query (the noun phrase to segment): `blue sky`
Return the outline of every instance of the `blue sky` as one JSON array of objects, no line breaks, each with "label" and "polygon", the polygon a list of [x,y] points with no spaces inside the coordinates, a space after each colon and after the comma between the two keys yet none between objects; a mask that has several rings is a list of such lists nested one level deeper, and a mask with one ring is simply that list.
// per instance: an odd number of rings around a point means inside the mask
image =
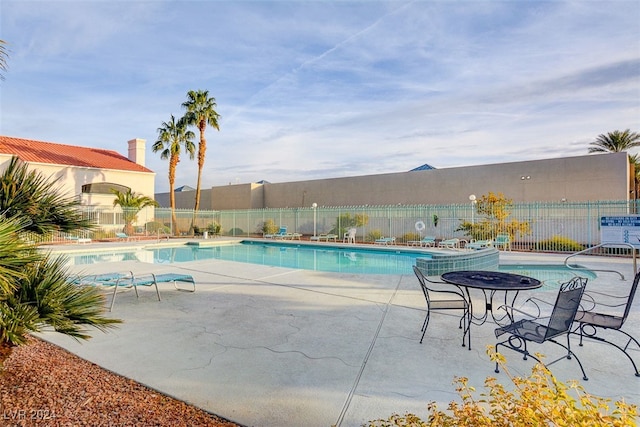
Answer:
[{"label": "blue sky", "polygon": [[[150,150],[159,126],[172,115],[182,116],[187,90],[205,89],[217,100],[221,131],[207,129],[208,148],[202,187],[264,180],[279,182],[407,171],[426,162],[438,168],[585,155],[589,144],[600,134],[629,128],[640,132],[640,2],[634,1],[209,1],[1,1],[0,6],[0,38],[9,43],[9,69],[0,85],[0,135],[112,149],[126,155],[129,138],[147,139],[147,166],[157,173],[156,192],[168,191],[168,163]],[[195,185],[197,165],[183,156],[177,171],[176,185]]]}]

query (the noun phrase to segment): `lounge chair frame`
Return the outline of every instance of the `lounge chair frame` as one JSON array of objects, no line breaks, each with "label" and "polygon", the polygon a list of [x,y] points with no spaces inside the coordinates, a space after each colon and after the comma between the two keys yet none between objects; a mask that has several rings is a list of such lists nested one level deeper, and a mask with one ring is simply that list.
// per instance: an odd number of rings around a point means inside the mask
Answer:
[{"label": "lounge chair frame", "polygon": [[[161,297],[159,292],[158,283],[166,283],[171,282],[177,291],[191,292],[195,292],[196,284],[193,276],[186,274],[169,273],[159,274],[152,273],[136,276],[131,272],[125,273],[112,273],[92,275],[77,278],[72,280],[73,283],[81,285],[99,286],[107,288],[113,286],[113,291],[109,311],[113,310],[118,289],[133,288],[138,299],[139,297],[138,286],[154,286],[158,300],[161,301]],[[182,286],[178,286],[178,283],[190,284],[186,287]]]},{"label": "lounge chair frame", "polygon": [[375,244],[382,245],[394,245],[396,242],[396,238],[394,237],[383,237],[379,239],[377,239],[375,240]]},{"label": "lounge chair frame", "polygon": [[123,241],[127,241],[138,240],[138,237],[136,236],[131,236],[126,233],[122,232],[116,232],[115,235],[117,239]]},{"label": "lounge chair frame", "polygon": [[460,239],[456,238],[451,238],[453,239],[448,239],[440,241],[438,245],[439,248],[458,249],[460,245]]},{"label": "lounge chair frame", "polygon": [[416,240],[408,241],[406,242],[407,246],[411,246],[430,247],[434,247],[436,242],[436,238],[432,236],[426,236],[420,240]]},{"label": "lounge chair frame", "polygon": [[488,248],[493,246],[493,242],[492,238],[487,240],[476,240],[466,244],[465,247],[467,249],[471,249],[476,250]]},{"label": "lounge chair frame", "polygon": [[326,234],[324,233],[319,235],[310,237],[310,240],[315,241],[323,241],[329,242],[327,241],[332,240],[336,243],[338,236],[337,234]]}]

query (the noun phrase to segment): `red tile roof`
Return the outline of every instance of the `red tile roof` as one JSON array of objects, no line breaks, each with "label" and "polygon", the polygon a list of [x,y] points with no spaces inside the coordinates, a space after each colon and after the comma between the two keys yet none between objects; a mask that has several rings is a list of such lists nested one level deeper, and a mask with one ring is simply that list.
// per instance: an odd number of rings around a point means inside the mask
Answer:
[{"label": "red tile roof", "polygon": [[39,163],[105,169],[153,173],[153,171],[132,161],[115,151],[102,149],[61,144],[17,138],[5,136],[0,136],[0,153],[14,155],[26,162]]}]

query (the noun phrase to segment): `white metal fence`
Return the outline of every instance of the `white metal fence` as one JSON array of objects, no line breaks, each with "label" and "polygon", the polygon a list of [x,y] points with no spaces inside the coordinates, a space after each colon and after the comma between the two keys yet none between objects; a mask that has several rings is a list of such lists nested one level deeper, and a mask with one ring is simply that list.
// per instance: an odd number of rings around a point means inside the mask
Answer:
[{"label": "white metal fence", "polygon": [[[438,205],[349,206],[215,211],[198,211],[194,223],[197,235],[207,231],[209,235],[218,234],[241,237],[262,236],[265,223],[277,227],[286,226],[288,231],[310,236],[315,234],[328,233],[342,234],[346,229],[356,225],[358,242],[371,241],[378,237],[396,237],[398,244],[422,236],[433,236],[440,239],[455,238],[470,239],[459,227],[464,222],[478,222],[484,219],[476,210],[472,203],[464,204]],[[513,248],[523,250],[544,250],[574,252],[576,248],[571,242],[586,248],[600,243],[600,216],[626,215],[638,212],[637,201],[598,201],[574,203],[523,203],[513,204],[507,222],[512,219],[529,223],[531,230],[529,234],[513,236]],[[157,208],[143,211],[138,214],[129,231],[139,235],[153,236],[169,234],[174,229],[174,235],[183,236],[191,235],[191,226],[194,218],[192,210],[175,210],[175,223],[169,208]],[[96,239],[115,237],[115,233],[126,229],[125,216],[120,208],[112,208],[84,206],[82,212],[96,223],[96,228],[87,236]],[[49,236],[49,240],[60,239],[65,236]],[[494,238],[488,234],[485,238]]]}]

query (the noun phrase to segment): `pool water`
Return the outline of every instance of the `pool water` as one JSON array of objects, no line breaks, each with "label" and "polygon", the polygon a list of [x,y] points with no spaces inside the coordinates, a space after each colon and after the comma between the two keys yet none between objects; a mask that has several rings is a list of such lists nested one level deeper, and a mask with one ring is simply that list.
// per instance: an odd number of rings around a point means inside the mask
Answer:
[{"label": "pool water", "polygon": [[271,244],[242,243],[244,244],[222,245],[207,247],[189,246],[139,249],[135,251],[118,251],[78,254],[66,254],[73,265],[83,265],[108,262],[137,261],[158,264],[187,262],[192,261],[214,259],[281,267],[321,271],[363,274],[413,274],[412,267],[415,263],[416,258],[429,258],[428,254],[416,252],[351,249],[344,249],[326,246],[283,246]]},{"label": "pool water", "polygon": [[572,278],[576,276],[584,277],[588,279],[593,279],[598,276],[592,271],[585,268],[570,268],[560,264],[551,265],[545,264],[530,264],[528,265],[501,265],[498,271],[513,273],[535,278],[539,280],[543,283],[541,290],[558,289],[562,283],[568,282]]}]

